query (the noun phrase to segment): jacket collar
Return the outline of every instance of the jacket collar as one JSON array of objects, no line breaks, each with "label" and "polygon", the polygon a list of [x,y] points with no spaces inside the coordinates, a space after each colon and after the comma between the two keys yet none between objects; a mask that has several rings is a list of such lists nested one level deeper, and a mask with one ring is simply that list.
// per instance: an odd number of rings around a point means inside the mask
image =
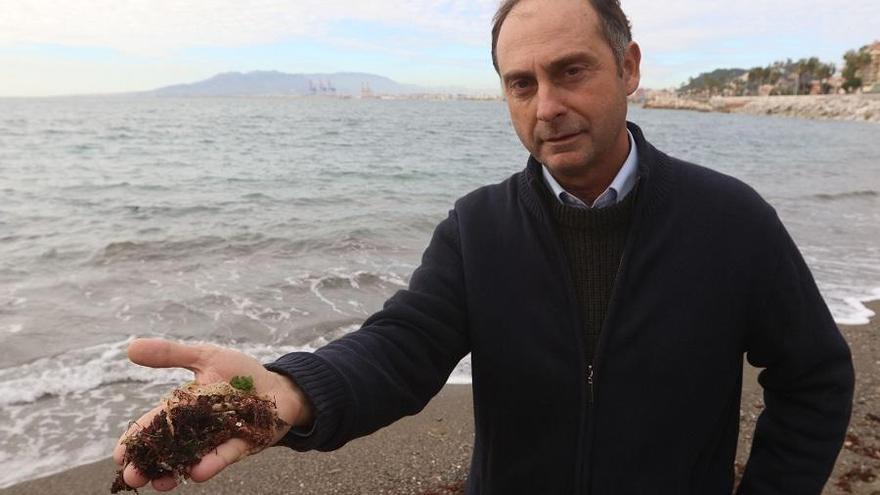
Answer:
[{"label": "jacket collar", "polygon": [[[627,122],[627,126],[634,139],[638,154],[638,182],[640,191],[636,206],[637,214],[641,211],[654,208],[658,202],[665,198],[668,187],[669,176],[666,164],[668,158],[646,140],[642,131],[637,125],[631,122]],[[542,166],[540,162],[530,155],[525,170],[519,174],[520,196],[530,211],[540,218],[544,219],[548,218],[549,213],[539,195],[538,188],[542,187]]]}]

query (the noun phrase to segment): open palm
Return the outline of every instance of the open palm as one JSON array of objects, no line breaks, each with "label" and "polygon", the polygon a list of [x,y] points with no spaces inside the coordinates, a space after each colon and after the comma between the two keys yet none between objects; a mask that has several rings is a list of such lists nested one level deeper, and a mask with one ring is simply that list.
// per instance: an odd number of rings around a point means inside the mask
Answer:
[{"label": "open palm", "polygon": [[[282,438],[293,425],[307,424],[310,420],[310,413],[307,401],[297,386],[287,377],[268,371],[254,358],[238,351],[211,345],[187,345],[159,339],[138,339],[131,343],[128,350],[129,359],[136,364],[156,368],[183,368],[193,371],[197,384],[208,384],[218,382],[228,382],[233,376],[252,376],[254,380],[254,389],[257,394],[271,398],[276,401],[278,417],[288,425],[276,431],[273,444]],[[254,446],[241,439],[233,438],[207,454],[190,471],[189,475],[195,481],[199,482],[208,480],[230,465],[246,456],[257,452]],[[123,465],[125,457],[125,439],[150,423],[163,407],[158,406],[142,416],[122,435],[113,452],[113,458],[117,464]],[[123,478],[129,486],[136,488],[142,487],[151,481],[129,464],[124,470]],[[165,491],[172,489],[177,485],[177,480],[171,477],[152,480],[152,485],[156,490]]]}]

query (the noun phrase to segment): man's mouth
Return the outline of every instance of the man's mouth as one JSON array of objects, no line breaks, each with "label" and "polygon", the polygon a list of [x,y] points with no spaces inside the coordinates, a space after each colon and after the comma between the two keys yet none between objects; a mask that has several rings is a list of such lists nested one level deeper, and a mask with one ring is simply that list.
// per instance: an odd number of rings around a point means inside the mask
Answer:
[{"label": "man's mouth", "polygon": [[546,143],[554,144],[558,144],[566,142],[576,137],[582,133],[579,131],[577,132],[544,138],[543,141]]}]

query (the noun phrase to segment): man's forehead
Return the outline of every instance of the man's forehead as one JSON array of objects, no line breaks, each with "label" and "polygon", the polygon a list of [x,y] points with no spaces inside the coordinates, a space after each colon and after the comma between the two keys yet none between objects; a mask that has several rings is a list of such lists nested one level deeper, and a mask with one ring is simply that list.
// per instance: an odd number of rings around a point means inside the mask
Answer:
[{"label": "man's forehead", "polygon": [[549,20],[554,20],[563,24],[569,24],[586,21],[590,23],[599,18],[590,0],[520,0],[508,14],[501,29],[512,19],[514,23],[529,24],[540,22],[545,23]]},{"label": "man's forehead", "polygon": [[546,0],[529,1],[525,0],[514,8],[502,24],[497,43],[497,57],[500,66],[522,63],[524,55],[527,59],[555,57],[563,45],[566,52],[575,49],[588,51],[598,43],[604,43],[596,14],[588,0]]}]

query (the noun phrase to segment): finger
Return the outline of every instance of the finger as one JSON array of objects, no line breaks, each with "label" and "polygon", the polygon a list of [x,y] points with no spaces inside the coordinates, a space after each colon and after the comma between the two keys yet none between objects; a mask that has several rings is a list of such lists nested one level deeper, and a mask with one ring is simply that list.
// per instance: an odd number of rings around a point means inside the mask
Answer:
[{"label": "finger", "polygon": [[119,438],[113,452],[113,460],[119,465],[124,464],[125,445],[124,443],[126,439],[133,435],[134,435],[151,424],[155,416],[159,414],[163,409],[160,405],[146,413],[136,421],[130,424],[127,430]]},{"label": "finger", "polygon": [[167,368],[176,367],[189,369],[195,372],[199,367],[202,349],[198,346],[191,346],[161,339],[136,339],[128,346],[128,355],[130,360],[135,363],[144,366],[156,368]]},{"label": "finger", "polygon": [[173,489],[178,485],[177,480],[171,477],[162,477],[152,481],[151,483],[154,489],[158,491],[169,491]]},{"label": "finger", "polygon": [[123,479],[127,485],[133,488],[139,488],[144,486],[150,481],[132,465],[130,464],[124,468],[123,473]]},{"label": "finger", "polygon": [[222,470],[246,456],[251,447],[248,443],[241,439],[233,438],[222,444],[213,451],[205,455],[190,471],[190,477],[197,482],[201,482],[206,481],[221,472]]}]

